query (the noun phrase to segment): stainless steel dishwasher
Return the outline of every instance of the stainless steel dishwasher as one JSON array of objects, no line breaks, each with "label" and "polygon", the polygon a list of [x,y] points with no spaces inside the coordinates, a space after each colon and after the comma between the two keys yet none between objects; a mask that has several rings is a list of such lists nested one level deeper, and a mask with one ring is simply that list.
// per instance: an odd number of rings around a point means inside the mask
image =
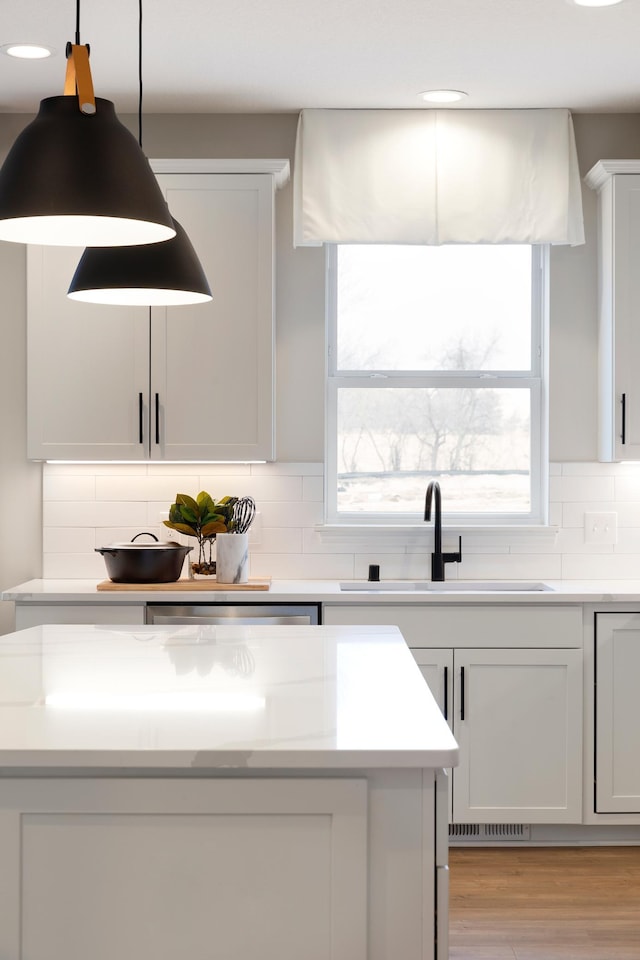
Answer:
[{"label": "stainless steel dishwasher", "polygon": [[177,625],[198,624],[230,624],[301,625],[313,625],[320,623],[320,606],[316,604],[290,604],[272,603],[255,604],[251,603],[225,604],[196,603],[180,605],[172,604],[154,603],[146,606],[146,624],[173,624]]}]

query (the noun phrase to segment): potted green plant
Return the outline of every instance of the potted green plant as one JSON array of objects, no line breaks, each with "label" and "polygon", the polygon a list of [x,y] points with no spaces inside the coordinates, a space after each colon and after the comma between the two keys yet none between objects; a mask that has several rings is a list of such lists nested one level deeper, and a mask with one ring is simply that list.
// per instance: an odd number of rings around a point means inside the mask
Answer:
[{"label": "potted green plant", "polygon": [[226,496],[217,502],[206,491],[201,491],[195,499],[187,494],[177,494],[175,501],[170,507],[168,520],[163,521],[166,526],[186,535],[197,539],[199,546],[198,561],[191,564],[192,573],[208,576],[215,574],[216,564],[212,557],[213,544],[218,533],[224,533],[233,528],[234,507],[238,498]]}]

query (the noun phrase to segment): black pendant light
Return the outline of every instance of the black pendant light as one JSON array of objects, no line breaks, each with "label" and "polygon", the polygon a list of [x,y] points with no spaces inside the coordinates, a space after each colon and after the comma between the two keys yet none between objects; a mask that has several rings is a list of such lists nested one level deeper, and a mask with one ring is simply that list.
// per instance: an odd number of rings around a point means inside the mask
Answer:
[{"label": "black pendant light", "polygon": [[[212,299],[211,291],[204,271],[186,232],[174,218],[175,237],[162,243],[118,248],[88,247],[81,258],[68,290],[68,295],[71,299],[102,304],[159,306],[203,303]],[[142,149],[142,0],[138,0],[139,14],[139,98],[138,109],[139,143]]]},{"label": "black pendant light", "polygon": [[82,256],[70,285],[68,295],[71,299],[88,302],[119,305],[144,305],[153,306],[201,303],[213,299],[206,276],[187,234],[180,224],[174,219],[175,237],[165,242],[132,247],[87,248]]},{"label": "black pendant light", "polygon": [[161,190],[147,160],[135,138],[117,119],[112,101],[94,97],[89,62],[89,48],[79,44],[80,0],[76,1],[76,43],[67,45],[67,77],[64,96],[42,99],[38,115],[18,136],[0,170],[0,240],[51,245],[94,245],[107,246],[155,243],[174,237],[174,226]]}]

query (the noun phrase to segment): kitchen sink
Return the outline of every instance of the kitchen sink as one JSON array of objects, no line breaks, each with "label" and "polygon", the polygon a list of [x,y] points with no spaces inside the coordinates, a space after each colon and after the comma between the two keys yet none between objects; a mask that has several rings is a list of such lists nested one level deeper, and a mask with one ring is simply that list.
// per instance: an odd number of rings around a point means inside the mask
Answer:
[{"label": "kitchen sink", "polygon": [[373,581],[357,581],[343,581],[339,583],[340,591],[383,592],[391,591],[396,592],[428,592],[432,593],[467,592],[530,592],[553,591],[552,587],[543,582],[535,581],[453,581],[435,582],[426,580],[416,581],[403,580]]}]

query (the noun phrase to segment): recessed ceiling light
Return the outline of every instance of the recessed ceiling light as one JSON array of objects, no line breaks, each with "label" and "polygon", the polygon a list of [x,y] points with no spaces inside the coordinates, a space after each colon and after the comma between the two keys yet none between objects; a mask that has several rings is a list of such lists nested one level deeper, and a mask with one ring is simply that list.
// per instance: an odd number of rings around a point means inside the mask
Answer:
[{"label": "recessed ceiling light", "polygon": [[24,59],[43,59],[53,55],[53,49],[43,45],[27,43],[8,43],[1,46],[0,50],[9,56]]},{"label": "recessed ceiling light", "polygon": [[468,95],[465,91],[442,89],[440,90],[432,90],[423,92],[419,95],[424,101],[436,103],[452,103],[463,99]]},{"label": "recessed ceiling light", "polygon": [[572,0],[577,5],[591,7],[597,7],[614,5],[623,1],[621,0]]}]

